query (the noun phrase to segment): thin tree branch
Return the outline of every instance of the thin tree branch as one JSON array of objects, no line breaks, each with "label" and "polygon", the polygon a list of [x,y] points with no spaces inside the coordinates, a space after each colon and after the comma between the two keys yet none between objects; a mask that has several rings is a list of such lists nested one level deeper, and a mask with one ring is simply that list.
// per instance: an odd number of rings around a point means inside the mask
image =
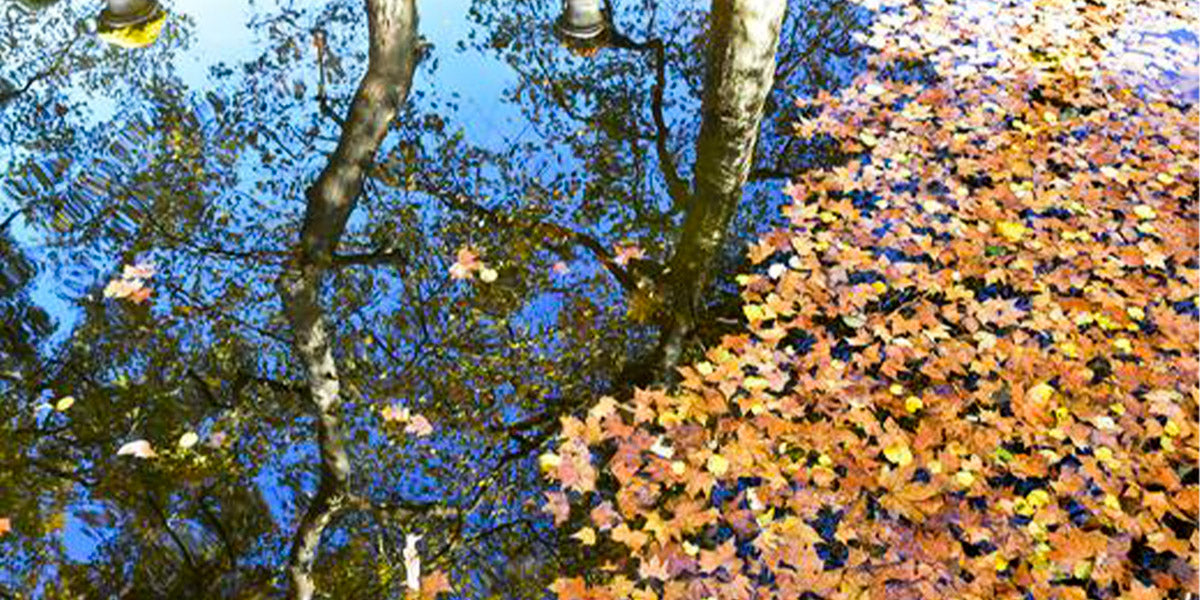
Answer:
[{"label": "thin tree branch", "polygon": [[337,254],[332,257],[332,266],[341,267],[367,265],[394,265],[400,268],[406,267],[408,262],[406,254],[394,251],[376,251],[378,252],[349,254]]},{"label": "thin tree branch", "polygon": [[221,521],[208,505],[207,500],[208,496],[207,491],[202,492],[198,500],[202,515],[211,523],[223,545],[226,552],[229,563],[229,569],[234,572],[237,568],[237,554],[226,529]]},{"label": "thin tree branch", "polygon": [[447,191],[429,182],[418,182],[419,190],[438,199],[451,208],[480,217],[496,228],[517,229],[528,232],[541,238],[549,249],[564,259],[570,259],[568,245],[577,245],[590,252],[627,292],[640,289],[638,279],[628,270],[616,263],[616,258],[596,239],[589,235],[558,224],[542,221],[522,220],[483,206],[473,201],[465,194]]},{"label": "thin tree branch", "polygon": [[51,66],[35,74],[28,79],[19,87],[6,91],[0,92],[0,106],[5,105],[9,101],[27,92],[34,84],[55,74],[59,69],[74,45],[85,33],[80,29],[57,54]]},{"label": "thin tree branch", "polygon": [[177,548],[188,567],[196,575],[200,575],[200,570],[190,550],[170,525],[169,520],[162,506],[156,501],[152,492],[147,491],[145,497],[166,531],[169,537]]},{"label": "thin tree branch", "polygon": [[664,116],[665,72],[665,52],[663,44],[658,38],[647,42],[655,55],[656,82],[652,92],[651,109],[656,128],[655,145],[662,172],[666,180],[669,194],[676,209],[684,209],[690,204],[691,194],[688,186],[679,175],[672,155],[668,146],[670,132]]},{"label": "thin tree branch", "polygon": [[326,43],[327,37],[323,29],[318,28],[313,30],[313,43],[317,51],[317,62],[319,75],[317,97],[319,108],[321,113],[332,120],[340,127],[346,126],[343,119],[335,113],[329,105],[326,90],[325,53],[327,48]]}]

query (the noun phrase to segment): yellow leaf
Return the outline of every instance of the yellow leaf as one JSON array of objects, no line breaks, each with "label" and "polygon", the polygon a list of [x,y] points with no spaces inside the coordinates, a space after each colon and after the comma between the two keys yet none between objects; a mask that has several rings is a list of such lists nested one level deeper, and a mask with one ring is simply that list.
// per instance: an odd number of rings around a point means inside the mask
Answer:
[{"label": "yellow leaf", "polygon": [[593,546],[596,542],[596,532],[590,527],[583,527],[571,536],[571,537],[580,541],[584,546]]},{"label": "yellow leaf", "polygon": [[1119,499],[1115,495],[1111,494],[1107,494],[1104,500],[1104,504],[1107,508],[1118,511],[1121,510]]},{"label": "yellow leaf", "polygon": [[194,446],[199,440],[198,434],[189,431],[183,434],[178,441],[178,446],[184,449],[188,449]]},{"label": "yellow leaf", "polygon": [[908,465],[912,462],[913,456],[910,449],[904,441],[897,441],[884,449],[884,454],[888,461],[901,467]]},{"label": "yellow leaf", "polygon": [[1092,572],[1092,563],[1089,561],[1083,561],[1076,563],[1073,569],[1073,574],[1076,579],[1083,580],[1089,579]]},{"label": "yellow leaf", "polygon": [[1051,499],[1049,494],[1043,489],[1036,489],[1027,494],[1027,499],[1030,505],[1036,508],[1048,505]]},{"label": "yellow leaf", "polygon": [[750,391],[766,389],[770,384],[766,379],[758,376],[751,376],[745,378],[743,382],[743,388]]},{"label": "yellow leaf", "polygon": [[1054,409],[1053,414],[1056,420],[1060,423],[1067,420],[1070,416],[1070,411],[1066,407],[1060,406]]},{"label": "yellow leaf", "polygon": [[539,466],[543,472],[548,472],[557,468],[561,463],[561,457],[553,452],[548,452],[539,456]]},{"label": "yellow leaf", "polygon": [[747,319],[752,322],[763,321],[765,317],[765,313],[760,305],[752,304],[748,304],[743,307],[743,311]]},{"label": "yellow leaf", "polygon": [[1026,399],[1038,407],[1045,407],[1055,392],[1055,389],[1047,383],[1042,382],[1029,389],[1026,393]]},{"label": "yellow leaf", "polygon": [[1016,498],[1013,503],[1013,507],[1014,513],[1023,516],[1032,516],[1036,511],[1036,507],[1030,505],[1026,499],[1022,498]]},{"label": "yellow leaf", "polygon": [[995,568],[998,572],[1007,570],[1009,566],[1009,561],[1001,554],[997,553],[995,560]]},{"label": "yellow leaf", "polygon": [[713,454],[708,459],[706,463],[707,469],[714,475],[719,477],[724,475],[728,471],[729,463],[727,459],[718,454]]},{"label": "yellow leaf", "polygon": [[64,412],[70,408],[75,402],[75,399],[71,396],[65,396],[57,401],[55,405],[55,410],[60,412]]},{"label": "yellow leaf", "polygon": [[996,224],[996,229],[999,234],[1007,240],[1011,242],[1018,242],[1024,237],[1028,230],[1023,224],[1010,221],[1001,221]]},{"label": "yellow leaf", "polygon": [[1156,218],[1156,213],[1153,208],[1147,205],[1139,205],[1133,208],[1133,213],[1139,218],[1145,220]]},{"label": "yellow leaf", "polygon": [[915,396],[910,396],[905,401],[905,408],[910,413],[915,413],[919,411],[923,408],[923,401],[919,398]]},{"label": "yellow leaf", "polygon": [[970,471],[962,470],[955,474],[955,480],[961,487],[970,487],[975,481],[975,476]]},{"label": "yellow leaf", "polygon": [[1027,524],[1026,528],[1029,534],[1036,540],[1044,540],[1048,534],[1048,530],[1043,524],[1036,521],[1031,521]]}]

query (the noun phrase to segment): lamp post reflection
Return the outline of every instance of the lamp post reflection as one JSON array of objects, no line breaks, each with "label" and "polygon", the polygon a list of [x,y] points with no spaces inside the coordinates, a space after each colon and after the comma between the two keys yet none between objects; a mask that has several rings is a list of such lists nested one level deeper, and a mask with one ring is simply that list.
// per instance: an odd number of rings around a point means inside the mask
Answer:
[{"label": "lamp post reflection", "polygon": [[607,45],[607,37],[612,28],[609,11],[601,7],[601,0],[564,0],[561,13],[554,26],[555,35],[566,46],[574,52],[587,56],[593,54],[601,48]]},{"label": "lamp post reflection", "polygon": [[125,48],[141,48],[153,44],[159,36],[166,19],[166,12],[157,0],[108,0],[106,8],[101,11],[98,17],[98,36],[107,42]]}]

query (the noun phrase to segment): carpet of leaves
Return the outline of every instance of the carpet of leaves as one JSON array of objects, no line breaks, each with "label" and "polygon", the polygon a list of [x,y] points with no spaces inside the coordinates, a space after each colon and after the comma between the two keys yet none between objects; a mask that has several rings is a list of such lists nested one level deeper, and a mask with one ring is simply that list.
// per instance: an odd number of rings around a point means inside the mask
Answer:
[{"label": "carpet of leaves", "polygon": [[810,172],[787,188],[789,228],[767,234],[749,252],[757,271],[740,276],[748,327],[684,370],[677,391],[641,391],[623,403],[606,397],[586,415],[564,419],[562,444],[541,465],[560,488],[548,494],[547,510],[581,542],[614,559],[603,570],[560,579],[553,587],[561,600],[812,598],[1181,598],[1197,592],[1198,255],[1196,108],[1106,78],[1105,44],[1123,24],[1124,2],[1036,2],[874,3],[873,68],[846,91],[813,99],[796,135],[837,140],[850,158],[843,166]]}]

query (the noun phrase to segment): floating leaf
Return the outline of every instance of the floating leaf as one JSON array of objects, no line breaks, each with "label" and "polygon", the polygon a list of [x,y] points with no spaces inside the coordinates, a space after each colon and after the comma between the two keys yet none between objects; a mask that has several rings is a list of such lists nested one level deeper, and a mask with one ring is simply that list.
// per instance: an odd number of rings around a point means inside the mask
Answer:
[{"label": "floating leaf", "polygon": [[1023,224],[1011,221],[1001,221],[996,224],[996,229],[999,234],[1007,240],[1011,242],[1018,242],[1022,240],[1029,230]]},{"label": "floating leaf", "polygon": [[457,250],[456,262],[452,264],[449,270],[450,276],[454,279],[468,279],[472,277],[473,273],[479,269],[481,265],[478,260],[477,254],[468,247],[464,247]]},{"label": "floating leaf", "polygon": [[706,464],[707,470],[717,477],[721,477],[728,471],[729,463],[727,459],[719,454],[713,454],[707,459]]},{"label": "floating leaf", "polygon": [[583,527],[571,536],[571,537],[580,541],[583,545],[588,546],[596,545],[596,531],[590,527]]},{"label": "floating leaf", "polygon": [[123,456],[127,455],[145,459],[153,458],[157,456],[148,441],[140,439],[123,444],[117,451],[117,456]]},{"label": "floating leaf", "polygon": [[199,436],[194,432],[189,431],[181,435],[178,441],[178,446],[183,449],[189,449],[196,445],[199,440]]},{"label": "floating leaf", "polygon": [[912,452],[906,443],[902,440],[898,440],[885,448],[884,451],[885,458],[894,464],[901,467],[905,466],[911,463],[913,459]]},{"label": "floating leaf", "polygon": [[560,491],[550,491],[544,493],[548,502],[543,506],[542,510],[552,515],[554,520],[555,525],[560,525],[568,519],[570,511],[570,506],[566,494]]},{"label": "floating leaf", "polygon": [[432,434],[433,428],[430,422],[422,415],[413,415],[404,429],[405,433],[416,435],[418,437],[424,437]]}]

